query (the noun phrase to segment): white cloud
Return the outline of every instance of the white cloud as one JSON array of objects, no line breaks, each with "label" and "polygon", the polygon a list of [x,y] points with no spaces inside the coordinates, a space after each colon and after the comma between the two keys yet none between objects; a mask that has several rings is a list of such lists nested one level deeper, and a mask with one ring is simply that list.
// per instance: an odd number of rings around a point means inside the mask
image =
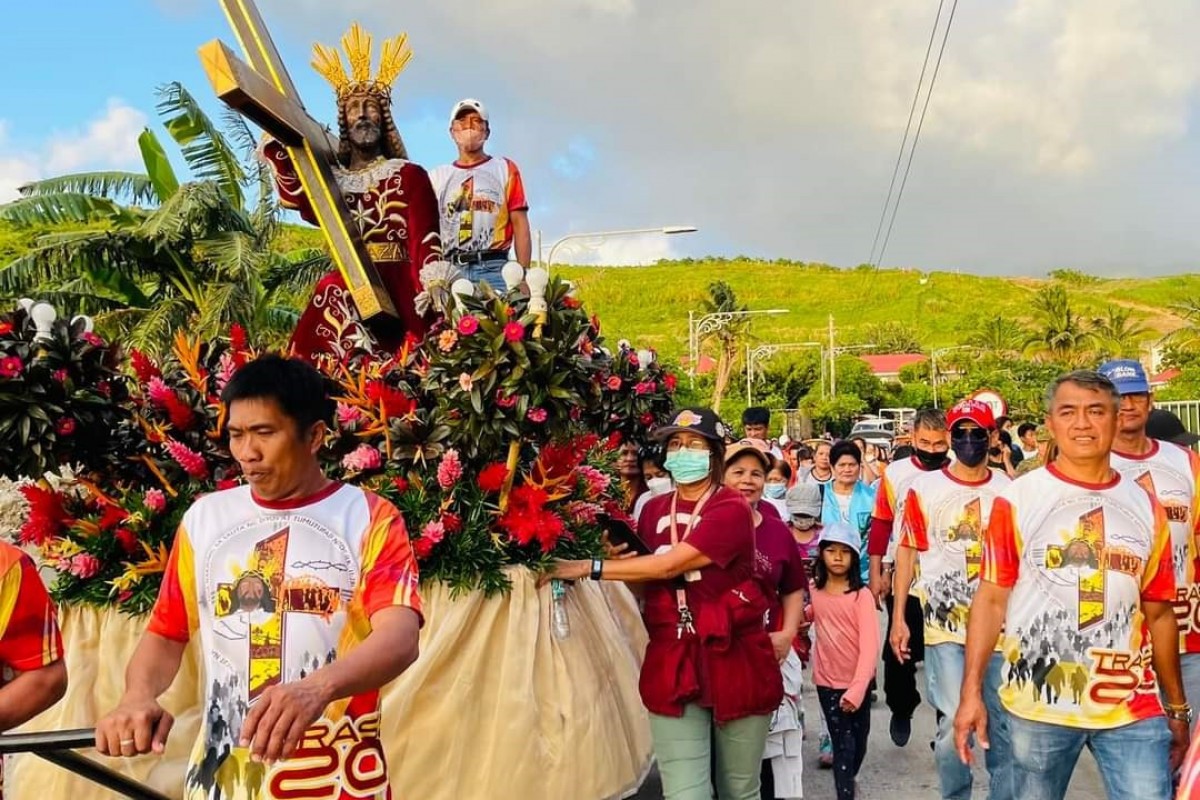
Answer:
[{"label": "white cloud", "polygon": [[[659,234],[640,234],[642,235],[586,238],[565,242],[554,250],[553,263],[583,265],[637,266],[653,264],[663,259],[677,258],[679,254],[670,237]],[[553,242],[543,241],[544,256],[549,258]]]},{"label": "white cloud", "polygon": [[148,121],[145,114],[117,99],[111,99],[103,113],[86,123],[81,130],[53,132],[41,146],[20,148],[10,141],[11,123],[0,119],[0,203],[17,199],[19,187],[28,182],[55,175],[85,170],[118,169],[135,167],[141,162],[136,139]]},{"label": "white cloud", "polygon": [[[736,8],[721,0],[521,0],[482,4],[469,0],[398,6],[369,0],[344,0],[336,20],[323,0],[260,0],[266,18],[279,21],[282,35],[328,41],[355,17],[380,36],[408,29],[415,56],[402,95],[481,96],[492,111],[494,129],[525,175],[535,228],[567,230],[666,224],[685,218],[704,232],[677,245],[682,252],[713,251],[855,264],[866,259],[937,5],[903,0],[849,0],[809,3],[750,0]],[[1200,213],[1200,197],[1185,177],[1199,178],[1200,145],[1190,133],[1200,91],[1200,61],[1193,56],[1200,11],[1195,0],[997,0],[960,3],[886,263],[1031,273],[1066,264],[1099,270],[1163,269],[1189,262],[1200,249],[1200,227],[1186,222]],[[599,168],[568,178],[554,163],[581,135],[593,144]]]}]

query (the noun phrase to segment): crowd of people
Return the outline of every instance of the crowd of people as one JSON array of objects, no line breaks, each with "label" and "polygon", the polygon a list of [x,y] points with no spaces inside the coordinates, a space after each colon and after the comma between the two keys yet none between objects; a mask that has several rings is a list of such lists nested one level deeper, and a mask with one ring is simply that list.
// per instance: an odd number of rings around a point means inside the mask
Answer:
[{"label": "crowd of people", "polygon": [[[1155,409],[1143,369],[1136,362],[1120,361],[1060,376],[1047,390],[1045,423],[1017,429],[1020,455],[994,456],[1002,423],[978,400],[917,414],[904,450],[846,441],[778,447],[767,438],[761,409],[748,410],[741,439],[711,409],[682,409],[654,433],[654,447],[621,453],[637,530],[593,560],[555,562],[545,579],[620,581],[638,590],[649,640],[639,681],[666,799],[743,800],[803,797],[801,740],[816,735],[839,800],[854,798],[871,742],[871,710],[881,654],[891,741],[907,746],[914,709],[927,698],[937,717],[931,762],[944,798],[971,797],[973,747],[983,748],[991,798],[1062,798],[1083,746],[1093,753],[1110,799],[1200,798],[1200,746],[1189,747],[1192,697],[1200,695],[1200,628],[1194,623],[1200,459],[1190,447],[1200,440],[1171,415]],[[318,374],[303,361],[267,356],[244,367],[224,390],[231,447],[248,485],[201,498],[184,517],[148,630],[127,671],[125,696],[97,725],[96,749],[109,757],[163,752],[173,721],[157,700],[175,678],[187,642],[199,635],[220,648],[250,649],[264,662],[256,669],[209,663],[214,709],[227,686],[243,687],[251,700],[239,725],[205,725],[188,779],[188,796],[208,797],[217,785],[233,786],[230,797],[259,796],[260,786],[237,788],[256,774],[288,782],[288,762],[315,747],[336,754],[339,744],[312,731],[352,730],[356,758],[383,751],[378,742],[378,688],[413,663],[422,616],[414,561],[399,511],[373,494],[326,479],[316,458],[331,407]],[[53,609],[27,556],[0,544],[7,568],[0,575],[0,658],[20,676],[0,689],[0,724],[17,725],[60,697],[66,677]],[[307,616],[288,631],[289,645],[332,655],[304,673],[271,673],[271,614],[258,612],[263,596],[236,587],[264,585],[280,534],[292,537],[285,547],[327,549],[329,537],[342,541],[354,620]],[[227,559],[233,546],[252,551],[234,588],[235,614],[223,613],[197,584],[200,565]],[[807,670],[821,714],[806,720],[801,698]],[[233,778],[221,771],[238,752],[246,756]],[[917,685],[916,663],[924,662],[925,698]],[[246,543],[213,534],[241,530]],[[370,779],[386,786],[386,770]]]}]

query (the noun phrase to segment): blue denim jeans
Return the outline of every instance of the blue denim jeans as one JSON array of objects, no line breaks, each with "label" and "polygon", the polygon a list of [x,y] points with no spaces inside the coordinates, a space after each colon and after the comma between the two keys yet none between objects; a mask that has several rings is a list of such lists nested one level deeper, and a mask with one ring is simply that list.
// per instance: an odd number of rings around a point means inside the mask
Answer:
[{"label": "blue denim jeans", "polygon": [[1060,800],[1064,797],[1082,748],[1086,745],[1096,759],[1109,800],[1171,800],[1173,793],[1169,759],[1170,733],[1165,717],[1155,717],[1113,729],[1089,730],[1027,720],[1009,714],[1016,794],[1022,800]]},{"label": "blue denim jeans", "polygon": [[[1184,686],[1185,695],[1189,703],[1196,704],[1200,699],[1200,653],[1180,654],[1180,663],[1182,679]],[[1194,735],[1200,729],[1194,721],[1192,730]]]},{"label": "blue denim jeans", "polygon": [[475,283],[483,281],[490,284],[502,297],[507,291],[502,272],[508,260],[507,258],[497,258],[478,262],[460,264],[459,268],[467,279]]},{"label": "blue denim jeans", "polygon": [[[946,800],[969,800],[972,794],[973,780],[971,769],[960,760],[955,747],[953,723],[960,701],[965,661],[965,647],[954,642],[925,646],[925,668],[929,701],[940,712],[936,729],[934,751],[942,797]],[[998,694],[1004,662],[1002,654],[994,653],[989,662],[983,688],[983,696],[988,715],[988,735],[990,746],[984,753],[989,776],[989,800],[1015,800],[1008,725],[1009,715],[1000,702]]]}]

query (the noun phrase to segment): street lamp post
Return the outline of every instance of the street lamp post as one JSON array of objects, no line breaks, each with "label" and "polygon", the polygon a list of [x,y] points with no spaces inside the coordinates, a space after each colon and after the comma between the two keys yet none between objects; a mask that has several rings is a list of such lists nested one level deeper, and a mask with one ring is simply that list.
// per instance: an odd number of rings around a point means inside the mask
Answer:
[{"label": "street lamp post", "polygon": [[696,232],[698,228],[694,226],[664,226],[662,227],[595,232],[575,233],[564,235],[552,244],[544,261],[541,256],[541,231],[538,232],[538,260],[541,265],[547,268],[552,266],[555,252],[559,247],[571,241],[586,239],[593,239],[602,240],[610,238],[651,234],[676,235]]},{"label": "street lamp post", "polygon": [[777,315],[789,313],[787,309],[769,309],[765,310],[718,312],[713,312],[697,317],[694,311],[689,310],[688,324],[689,374],[691,384],[694,388],[696,366],[699,356],[699,341],[702,336],[721,330],[730,324],[733,320],[761,315]]},{"label": "street lamp post", "polygon": [[836,357],[841,354],[858,350],[867,350],[876,348],[878,346],[872,343],[870,344],[838,346],[830,348],[830,398],[836,397]]},{"label": "street lamp post", "polygon": [[955,346],[931,350],[931,357],[930,361],[931,369],[931,383],[933,394],[933,400],[934,408],[939,408],[938,377],[938,371],[937,362],[939,355],[958,350],[971,349],[975,349],[970,345]]},{"label": "street lamp post", "polygon": [[[771,357],[782,351],[815,347],[821,350],[821,363],[823,363],[824,355],[824,345],[819,342],[798,342],[796,343],[776,343],[760,345],[756,347],[747,344],[746,365],[747,393],[747,406],[753,406],[753,392],[752,385],[754,377],[754,368],[755,362]],[[821,386],[822,398],[824,395],[824,370],[821,369]]]}]

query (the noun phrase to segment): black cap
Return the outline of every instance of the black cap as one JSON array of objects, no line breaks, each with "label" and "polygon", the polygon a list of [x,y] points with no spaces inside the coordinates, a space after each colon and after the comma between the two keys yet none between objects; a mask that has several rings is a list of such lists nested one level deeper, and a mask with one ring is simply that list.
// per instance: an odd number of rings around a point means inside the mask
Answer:
[{"label": "black cap", "polygon": [[664,441],[672,435],[679,432],[690,432],[704,437],[714,441],[723,442],[728,432],[727,428],[715,412],[709,408],[683,408],[675,413],[670,422],[656,429],[653,433],[653,438],[658,441]]},{"label": "black cap", "polygon": [[1146,434],[1151,438],[1190,447],[1200,442],[1200,435],[1187,431],[1179,417],[1166,409],[1156,408],[1151,410],[1146,425]]},{"label": "black cap", "polygon": [[743,411],[742,418],[743,425],[751,424],[752,425],[768,425],[770,421],[770,412],[768,408],[764,407],[748,407]]}]

